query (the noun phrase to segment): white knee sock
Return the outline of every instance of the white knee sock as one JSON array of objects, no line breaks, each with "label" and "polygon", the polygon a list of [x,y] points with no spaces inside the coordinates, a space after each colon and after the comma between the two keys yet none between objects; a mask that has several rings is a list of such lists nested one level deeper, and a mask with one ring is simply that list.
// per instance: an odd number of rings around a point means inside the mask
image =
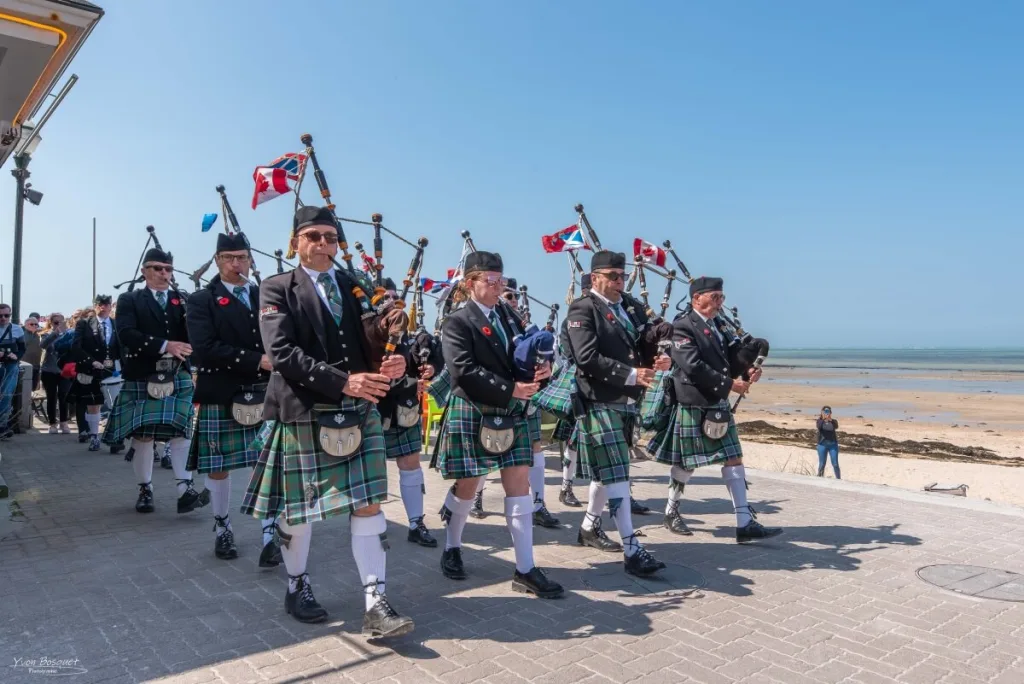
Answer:
[{"label": "white knee sock", "polygon": [[86,420],[89,430],[89,435],[99,435],[100,413],[90,413],[86,412]]},{"label": "white knee sock", "polygon": [[[176,479],[183,480],[192,480],[192,475],[186,468],[190,444],[190,440],[180,437],[175,437],[170,442],[170,456],[174,473]],[[187,489],[187,484],[180,482],[177,486],[178,495],[181,496]]]},{"label": "white knee sock", "polygon": [[607,501],[607,489],[597,480],[591,481],[589,492],[587,508],[587,512],[582,523],[582,528],[587,531],[593,530],[596,522],[601,518],[604,506]]},{"label": "white knee sock", "polygon": [[447,528],[446,543],[445,550],[461,547],[462,534],[468,518],[469,512],[473,504],[473,500],[462,500],[455,496],[450,489],[446,498],[445,505],[450,512],[450,518],[446,524]]},{"label": "white knee sock", "polygon": [[138,445],[138,449],[133,456],[132,463],[136,478],[139,484],[146,483],[151,483],[152,479],[154,463],[152,457],[149,456],[147,447],[152,443],[133,440],[133,443]]},{"label": "white knee sock", "polygon": [[369,611],[385,592],[386,554],[381,537],[387,531],[387,522],[383,511],[371,516],[351,515],[351,547],[363,587],[365,598],[365,610]]},{"label": "white knee sock", "polygon": [[679,502],[682,498],[685,485],[688,482],[694,471],[684,469],[679,466],[673,466],[670,471],[670,479],[668,496],[668,500],[665,512],[665,516],[673,516],[678,515],[678,510]]},{"label": "white knee sock", "polygon": [[206,488],[210,491],[212,512],[215,517],[226,517],[228,513],[230,501],[231,484],[230,473],[228,473],[228,477],[221,479],[214,479],[207,475],[205,483]]},{"label": "white knee sock", "polygon": [[529,468],[528,477],[533,498],[533,511],[539,511],[544,505],[545,463],[545,455],[541,452],[533,454],[533,465]]},{"label": "white knee sock", "polygon": [[563,466],[563,487],[568,484],[572,483],[575,477],[577,462],[577,451],[568,447],[565,448],[565,463]]},{"label": "white knee sock", "polygon": [[721,470],[722,476],[728,489],[733,502],[737,520],[737,527],[743,527],[750,523],[752,519],[747,501],[746,494],[745,467],[741,464],[737,466],[723,466]]},{"label": "white knee sock", "polygon": [[483,492],[486,484],[486,477],[480,477],[476,490],[477,493]]},{"label": "white knee sock", "polygon": [[530,496],[509,497],[505,496],[505,516],[512,538],[515,552],[516,568],[520,573],[527,573],[534,567],[533,548],[532,500]]},{"label": "white knee sock", "polygon": [[271,526],[276,522],[277,518],[273,517],[274,518],[266,518],[261,522],[262,532],[262,543],[264,546],[274,540],[274,532]]},{"label": "white knee sock", "polygon": [[617,482],[605,486],[608,498],[608,504],[611,517],[615,520],[616,528],[620,536],[625,555],[629,557],[633,555],[641,548],[634,534],[629,496],[629,482]]},{"label": "white knee sock", "polygon": [[424,475],[421,467],[414,470],[400,470],[400,488],[402,500],[409,520],[409,529],[414,529],[418,521],[423,518],[424,498]]},{"label": "white knee sock", "polygon": [[[286,547],[282,536],[281,552],[288,576],[297,577],[305,573],[310,546],[312,526],[310,523],[291,526],[281,519],[279,523],[283,535],[292,535]],[[295,580],[289,579],[289,591],[294,593],[297,584]]]}]

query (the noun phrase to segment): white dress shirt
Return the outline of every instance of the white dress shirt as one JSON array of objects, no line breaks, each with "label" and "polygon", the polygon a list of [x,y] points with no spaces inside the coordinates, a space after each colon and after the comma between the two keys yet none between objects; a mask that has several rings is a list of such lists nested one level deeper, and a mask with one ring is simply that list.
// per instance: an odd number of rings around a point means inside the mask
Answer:
[{"label": "white dress shirt", "polygon": [[310,277],[319,296],[329,311],[331,310],[330,303],[325,289],[318,279],[323,273],[327,273],[331,275],[332,279],[336,282],[335,268],[333,266],[324,272],[317,271],[302,265],[302,270]]}]

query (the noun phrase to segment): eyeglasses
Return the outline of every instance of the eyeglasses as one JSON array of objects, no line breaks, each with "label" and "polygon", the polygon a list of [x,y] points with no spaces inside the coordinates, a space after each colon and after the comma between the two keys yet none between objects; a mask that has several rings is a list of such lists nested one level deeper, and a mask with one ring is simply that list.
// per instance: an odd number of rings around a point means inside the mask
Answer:
[{"label": "eyeglasses", "polygon": [[601,271],[599,272],[595,272],[594,275],[599,275],[613,282],[617,282],[624,279],[625,275],[624,272]]},{"label": "eyeglasses", "polygon": [[314,230],[310,230],[302,233],[298,236],[316,244],[322,240],[329,244],[336,244],[339,240],[338,234],[335,232],[322,232]]},{"label": "eyeglasses", "polygon": [[217,257],[226,262],[245,262],[249,260],[249,256],[247,254],[239,255],[234,255],[222,254]]},{"label": "eyeglasses", "polygon": [[726,297],[724,293],[718,292],[712,292],[708,293],[703,293],[710,299],[714,301],[724,301]]},{"label": "eyeglasses", "polygon": [[0,318],[10,318],[12,314],[10,313],[0,313]]},{"label": "eyeglasses", "polygon": [[503,287],[507,286],[507,279],[501,276],[488,276],[486,277],[482,277],[478,279],[480,282],[490,287],[496,287],[500,286]]},{"label": "eyeglasses", "polygon": [[156,272],[160,272],[173,273],[173,266],[150,265],[146,267]]}]

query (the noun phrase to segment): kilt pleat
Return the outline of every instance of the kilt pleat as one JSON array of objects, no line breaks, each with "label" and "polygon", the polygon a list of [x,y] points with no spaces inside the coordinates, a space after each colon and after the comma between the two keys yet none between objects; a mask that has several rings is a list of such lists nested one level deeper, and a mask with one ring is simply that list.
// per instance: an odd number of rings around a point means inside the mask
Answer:
[{"label": "kilt pleat", "polygon": [[396,427],[383,432],[386,450],[386,459],[393,459],[422,452],[423,443],[421,426],[417,425],[407,428]]},{"label": "kilt pleat", "polygon": [[[280,515],[291,525],[307,523],[349,513],[367,506],[385,501],[387,497],[386,449],[380,416],[375,407],[364,401],[345,397],[339,405],[314,405],[312,414],[306,419],[292,423],[268,420],[269,426],[257,439],[263,446],[242,502],[241,513],[261,519]],[[336,458],[324,452],[319,444],[316,412],[340,410],[370,410],[363,428],[361,447],[354,456],[346,460]]]},{"label": "kilt pleat", "polygon": [[107,445],[119,445],[129,437],[166,441],[178,437],[192,438],[194,408],[192,402],[194,387],[191,374],[180,368],[174,377],[174,393],[163,399],[151,399],[147,393],[145,380],[125,381],[107,420],[102,440]]},{"label": "kilt pleat", "polygon": [[[676,405],[664,427],[656,431],[646,447],[647,452],[658,462],[672,466],[679,466],[688,470],[721,463],[742,456],[742,450],[734,418],[730,415],[729,427],[725,436],[719,440],[710,439],[703,433],[702,424],[705,407]],[[728,401],[723,400],[716,405],[708,408],[729,409]]]},{"label": "kilt pleat", "polygon": [[[540,441],[542,438],[542,412],[535,404],[531,404],[527,411],[527,426],[531,443]],[[533,412],[529,413],[532,408]]]},{"label": "kilt pleat", "polygon": [[[524,414],[524,403],[516,399],[510,400],[510,406],[504,409],[487,406],[478,406],[453,393],[449,400],[447,416],[438,437],[438,467],[444,479],[449,480],[485,476],[491,472],[515,466],[532,465],[533,460],[528,421]],[[482,415],[507,416],[512,419],[515,438],[511,448],[502,455],[489,454],[478,441]]]},{"label": "kilt pleat", "polygon": [[202,404],[195,412],[188,464],[188,469],[203,474],[228,471],[254,466],[259,457],[260,451],[254,444],[264,423],[246,427],[233,419],[229,406],[218,404]]},{"label": "kilt pleat", "polygon": [[451,374],[445,366],[432,382],[426,387],[426,391],[435,401],[438,407],[444,407],[448,402],[452,387],[451,382]]},{"label": "kilt pleat", "polygon": [[553,441],[562,442],[567,442],[570,438],[573,432],[575,425],[575,421],[574,417],[569,419],[559,419],[556,424],[552,436]]},{"label": "kilt pleat", "polygon": [[578,473],[581,477],[602,483],[606,485],[629,480],[629,467],[630,463],[628,430],[632,430],[634,405],[613,408],[606,404],[591,404],[585,416],[577,420],[575,433],[578,456]]},{"label": "kilt pleat", "polygon": [[572,399],[577,390],[575,375],[576,368],[575,364],[567,364],[556,367],[552,374],[551,381],[531,399],[534,405],[560,419],[564,420],[572,418],[573,414]]},{"label": "kilt pleat", "polygon": [[639,422],[641,427],[647,430],[658,430],[666,426],[673,409],[669,391],[672,381],[671,371],[657,371],[651,385],[643,394],[639,411]]}]

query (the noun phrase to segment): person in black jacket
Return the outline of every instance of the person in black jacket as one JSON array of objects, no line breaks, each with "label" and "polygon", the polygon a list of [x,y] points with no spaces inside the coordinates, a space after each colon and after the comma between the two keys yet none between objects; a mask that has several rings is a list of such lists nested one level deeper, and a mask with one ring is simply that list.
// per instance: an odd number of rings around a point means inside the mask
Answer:
[{"label": "person in black jacket", "polygon": [[304,205],[294,214],[290,253],[298,252],[300,267],[262,282],[259,317],[263,345],[273,367],[264,404],[264,417],[270,426],[243,501],[241,513],[263,519],[278,515],[283,558],[289,577],[284,609],[298,621],[306,623],[326,621],[328,612],[315,600],[306,568],[313,522],[349,514],[351,545],[364,595],[363,635],[378,637],[400,636],[413,630],[413,621],[396,613],[386,598],[386,518],[379,505],[387,498],[386,448],[377,403],[387,394],[391,381],[405,376],[406,362],[399,354],[383,359],[374,352],[381,334],[400,320],[408,321],[403,311],[389,318],[378,315],[358,280],[332,265],[338,250],[339,230],[331,208]]},{"label": "person in black jacket", "polygon": [[[245,235],[220,233],[217,239],[215,257],[218,273],[207,286],[189,297],[186,318],[189,336],[193,349],[192,359],[197,368],[194,402],[198,407],[189,456],[189,469],[206,476],[206,489],[210,491],[215,525],[215,556],[224,560],[238,557],[229,516],[231,488],[231,471],[254,466],[260,456],[253,444],[262,424],[263,399],[271,369],[258,328],[259,288],[248,281],[251,262]],[[263,519],[263,545],[258,567],[276,567],[281,562],[280,549],[275,537],[276,518]]]},{"label": "person in black jacket", "polygon": [[716,322],[716,317],[724,303],[722,278],[699,277],[690,284],[691,308],[674,320],[671,354],[674,367],[672,371],[671,400],[674,406],[663,440],[651,440],[660,445],[652,454],[658,461],[671,466],[671,478],[664,525],[672,532],[683,535],[692,534],[680,517],[678,509],[684,488],[695,468],[722,463],[722,475],[734,504],[737,521],[736,535],[738,543],[782,534],[782,529],[764,527],[757,522],[746,498],[746,482],[740,443],[728,401],[729,393],[744,394],[762,376],[759,368],[746,372],[740,369],[735,358],[729,358],[728,341]]},{"label": "person in black jacket", "polygon": [[462,535],[480,478],[500,469],[505,495],[505,514],[515,550],[515,569],[512,590],[552,599],[563,594],[563,587],[550,579],[533,563],[533,505],[528,474],[533,458],[526,413],[528,403],[551,372],[550,364],[544,364],[528,382],[515,380],[512,342],[517,327],[498,303],[505,284],[502,258],[497,254],[475,250],[465,258],[464,277],[455,295],[469,301],[443,321],[442,344],[445,365],[451,375],[452,389],[438,443],[438,467],[444,479],[455,480],[441,513],[447,525],[446,547],[441,559],[442,572],[451,579],[466,579],[461,553]]},{"label": "person in black jacket", "polygon": [[[192,430],[194,388],[188,358],[192,352],[186,327],[184,299],[171,284],[173,269],[173,255],[153,247],[144,254],[142,268],[146,287],[119,295],[115,323],[121,355],[123,385],[111,410],[102,438],[104,443],[115,446],[131,437],[133,443],[126,456],[133,464],[140,488],[135,510],[142,513],[154,512],[152,484],[152,444],[153,440],[168,442],[178,492],[177,513],[188,513],[208,503],[209,492],[195,492],[191,473],[186,468]],[[138,443],[139,455],[135,457],[134,443]]]},{"label": "person in black jacket", "polygon": [[100,447],[100,411],[104,402],[104,396],[101,389],[101,381],[113,374],[115,362],[119,359],[120,352],[117,335],[114,329],[114,321],[110,317],[112,296],[100,294],[95,297],[95,316],[81,318],[76,325],[71,357],[76,364],[75,392],[77,400],[86,405],[85,417],[90,437],[89,451],[98,451]]},{"label": "person in black jacket", "polygon": [[626,573],[648,576],[667,566],[656,559],[639,543],[633,530],[629,483],[630,455],[637,400],[659,370],[667,369],[670,362],[666,356],[644,359],[639,342],[648,322],[642,310],[631,303],[623,306],[625,254],[599,250],[593,255],[591,265],[591,292],[573,302],[567,313],[567,328],[572,357],[576,364],[577,392],[583,414],[577,413],[577,445],[583,473],[592,479],[587,511],[578,535],[578,543],[603,550],[617,550],[617,546],[600,530],[600,515],[606,500],[622,541]]}]

